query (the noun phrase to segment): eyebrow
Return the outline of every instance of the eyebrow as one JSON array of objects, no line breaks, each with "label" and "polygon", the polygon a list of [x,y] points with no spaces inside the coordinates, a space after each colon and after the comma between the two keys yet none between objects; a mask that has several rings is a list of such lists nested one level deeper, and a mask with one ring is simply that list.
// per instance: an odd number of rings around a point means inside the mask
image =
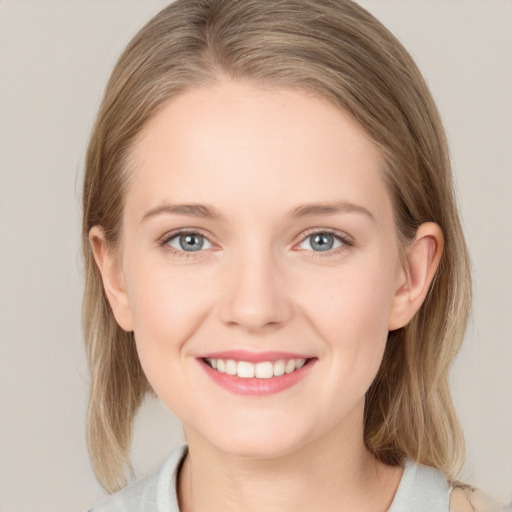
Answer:
[{"label": "eyebrow", "polygon": [[310,203],[300,205],[290,211],[288,217],[295,219],[311,216],[326,215],[341,213],[358,213],[363,214],[375,222],[377,220],[368,209],[362,206],[350,202],[342,201]]},{"label": "eyebrow", "polygon": [[200,204],[164,204],[147,211],[142,217],[141,222],[143,222],[149,218],[155,216],[165,213],[170,214],[181,215],[193,217],[197,217],[207,219],[218,219],[222,218],[221,214],[212,206]]},{"label": "eyebrow", "polygon": [[[293,219],[323,215],[330,215],[340,213],[358,213],[363,214],[375,222],[375,218],[369,210],[362,206],[350,202],[342,201],[310,203],[300,205],[292,209],[287,215],[288,218]],[[224,218],[217,209],[209,205],[192,203],[194,204],[165,204],[154,208],[146,212],[142,217],[141,222],[145,221],[149,218],[162,214],[171,214],[217,220]]]}]

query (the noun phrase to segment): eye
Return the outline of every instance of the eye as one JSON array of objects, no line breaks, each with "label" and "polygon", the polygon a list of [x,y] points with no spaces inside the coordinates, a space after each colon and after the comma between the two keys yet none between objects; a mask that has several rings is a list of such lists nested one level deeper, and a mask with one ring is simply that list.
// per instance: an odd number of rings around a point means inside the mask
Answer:
[{"label": "eye", "polygon": [[170,237],[165,240],[164,243],[169,246],[178,251],[191,252],[195,252],[204,249],[208,249],[212,248],[211,242],[204,236],[195,232],[181,232]]},{"label": "eye", "polygon": [[352,244],[348,239],[340,234],[336,234],[330,231],[323,230],[325,231],[318,231],[308,234],[298,246],[300,249],[309,250],[316,252],[325,252],[329,251],[338,252],[334,250],[347,246],[351,246]]}]

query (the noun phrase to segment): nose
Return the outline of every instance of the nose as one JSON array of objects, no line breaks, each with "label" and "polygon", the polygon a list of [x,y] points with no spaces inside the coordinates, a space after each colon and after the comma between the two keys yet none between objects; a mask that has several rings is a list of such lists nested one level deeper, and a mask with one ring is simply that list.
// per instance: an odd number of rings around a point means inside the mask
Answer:
[{"label": "nose", "polygon": [[283,270],[274,257],[260,248],[260,250],[247,250],[244,255],[239,255],[231,261],[227,272],[222,303],[220,305],[220,315],[221,321],[230,326],[237,326],[244,329],[248,332],[260,332],[279,328],[290,319],[293,310]]}]

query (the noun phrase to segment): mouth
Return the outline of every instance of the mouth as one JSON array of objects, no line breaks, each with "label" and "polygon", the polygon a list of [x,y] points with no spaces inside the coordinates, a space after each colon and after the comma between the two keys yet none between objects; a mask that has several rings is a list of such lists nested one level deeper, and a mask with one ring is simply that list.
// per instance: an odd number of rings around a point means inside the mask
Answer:
[{"label": "mouth", "polygon": [[314,358],[304,358],[280,359],[276,361],[263,361],[255,363],[248,361],[237,361],[233,359],[211,358],[204,358],[203,361],[211,368],[219,373],[223,373],[245,379],[257,378],[258,379],[269,379],[275,377],[279,377],[286,374],[290,374],[300,369]]},{"label": "mouth", "polygon": [[295,385],[305,378],[316,361],[317,357],[307,357],[296,355],[274,353],[262,354],[236,353],[226,354],[211,355],[197,358],[207,375],[217,384],[231,392],[237,394],[253,396],[263,396],[272,394],[282,391]]}]

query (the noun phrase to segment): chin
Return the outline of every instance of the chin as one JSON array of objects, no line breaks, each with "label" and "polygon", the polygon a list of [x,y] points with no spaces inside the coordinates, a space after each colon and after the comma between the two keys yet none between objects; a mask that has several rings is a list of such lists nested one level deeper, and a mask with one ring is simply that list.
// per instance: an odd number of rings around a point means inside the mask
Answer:
[{"label": "chin", "polygon": [[241,440],[234,442],[230,440],[217,448],[227,454],[234,457],[258,459],[276,459],[290,455],[298,449],[297,445],[286,440],[269,440],[247,439],[244,441]]},{"label": "chin", "polygon": [[[235,457],[262,459],[271,459],[283,457],[291,454],[307,442],[297,433],[291,432],[286,422],[270,425],[263,422],[244,426],[240,425],[215,429],[207,432],[198,432],[204,441],[215,449],[228,455]],[[185,428],[186,438],[189,443],[194,441],[193,436],[188,436]]]}]

